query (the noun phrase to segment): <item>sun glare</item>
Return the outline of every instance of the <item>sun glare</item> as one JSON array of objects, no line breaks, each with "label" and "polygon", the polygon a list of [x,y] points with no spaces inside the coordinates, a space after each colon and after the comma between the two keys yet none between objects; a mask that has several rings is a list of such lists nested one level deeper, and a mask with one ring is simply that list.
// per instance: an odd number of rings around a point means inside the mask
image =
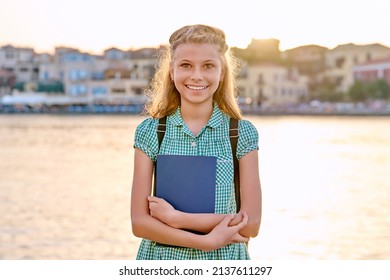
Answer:
[{"label": "sun glare", "polygon": [[390,24],[387,14],[390,4],[387,0],[356,1],[352,5],[348,2],[332,0],[322,2],[307,0],[285,1],[281,0],[267,1],[242,0],[238,2],[229,0],[222,3],[218,1],[199,0],[188,7],[178,0],[164,1],[152,0],[136,1],[113,0],[109,1],[79,1],[75,0],[61,1],[37,0],[33,1],[21,0],[3,0],[0,12],[0,26],[5,27],[0,29],[0,45],[11,44],[19,46],[33,47],[38,51],[53,51],[55,46],[62,45],[98,52],[113,46],[124,49],[156,46],[167,43],[170,34],[183,25],[199,23],[213,25],[221,28],[226,32],[228,45],[244,48],[254,39],[274,38],[280,40],[281,50],[308,44],[316,44],[331,48],[344,43],[371,43],[378,42],[386,45],[390,45],[386,29]]}]

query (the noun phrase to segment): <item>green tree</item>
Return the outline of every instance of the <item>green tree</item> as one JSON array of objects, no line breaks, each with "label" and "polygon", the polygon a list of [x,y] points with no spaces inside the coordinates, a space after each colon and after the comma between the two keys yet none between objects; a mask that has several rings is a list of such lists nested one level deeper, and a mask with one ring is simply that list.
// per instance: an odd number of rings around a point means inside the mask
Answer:
[{"label": "green tree", "polygon": [[390,89],[389,85],[386,80],[382,79],[380,79],[370,83],[369,88],[370,88],[369,93],[369,97],[373,99],[385,99],[385,100],[389,99],[390,91],[389,93]]},{"label": "green tree", "polygon": [[370,99],[372,100],[381,99],[389,99],[390,95],[390,89],[389,85],[386,80],[382,79],[371,81],[364,82],[366,81],[357,81],[349,88],[348,94],[351,100],[355,102],[366,101]]},{"label": "green tree", "polygon": [[312,95],[311,99],[316,100],[330,102],[337,102],[344,101],[345,97],[344,97],[343,93],[336,90],[336,84],[333,82],[329,80],[323,80],[323,81],[313,86],[312,91],[311,89]]},{"label": "green tree", "polygon": [[367,92],[367,83],[362,81],[358,80],[349,88],[348,95],[351,100],[351,101],[356,102],[366,101],[367,97],[368,97]]}]

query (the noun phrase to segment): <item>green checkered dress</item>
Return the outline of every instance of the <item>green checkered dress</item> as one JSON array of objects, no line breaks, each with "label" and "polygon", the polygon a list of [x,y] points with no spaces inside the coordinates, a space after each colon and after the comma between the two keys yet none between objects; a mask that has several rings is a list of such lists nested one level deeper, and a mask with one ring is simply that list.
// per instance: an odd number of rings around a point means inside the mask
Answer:
[{"label": "green checkered dress", "polygon": [[[218,105],[214,105],[212,116],[206,125],[195,138],[192,133],[188,128],[181,117],[180,108],[172,115],[167,118],[167,123],[166,132],[160,148],[160,154],[215,156],[217,157],[216,192],[215,213],[222,214],[235,213],[236,208],[234,188],[234,177],[232,155],[229,136],[229,117],[219,110]],[[210,252],[206,252],[191,248],[168,246],[161,245],[151,240],[142,239],[136,259],[145,260],[189,260],[193,259],[200,260],[229,260],[250,259],[247,250],[245,243],[240,243],[232,244]],[[148,118],[137,127],[135,135],[134,147],[140,149],[154,161],[156,160],[158,152],[158,144],[157,131],[158,119]],[[256,129],[248,120],[239,120],[239,139],[237,147],[237,158],[239,159],[247,153],[258,148],[258,134]]]}]

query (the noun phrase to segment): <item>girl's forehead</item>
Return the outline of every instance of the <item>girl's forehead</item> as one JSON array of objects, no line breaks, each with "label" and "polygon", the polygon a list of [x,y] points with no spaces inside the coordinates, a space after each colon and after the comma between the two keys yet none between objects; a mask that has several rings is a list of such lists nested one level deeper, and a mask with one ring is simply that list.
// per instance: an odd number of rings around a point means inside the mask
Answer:
[{"label": "girl's forehead", "polygon": [[218,46],[214,44],[198,43],[185,43],[178,45],[176,49],[174,51],[173,56],[175,60],[180,59],[185,60],[183,59],[190,60],[216,60],[220,59],[220,55]]}]

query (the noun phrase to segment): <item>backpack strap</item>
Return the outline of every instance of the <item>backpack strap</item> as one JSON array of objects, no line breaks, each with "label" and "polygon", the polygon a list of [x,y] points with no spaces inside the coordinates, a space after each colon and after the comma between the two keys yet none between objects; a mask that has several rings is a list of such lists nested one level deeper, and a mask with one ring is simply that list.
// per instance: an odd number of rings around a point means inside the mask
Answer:
[{"label": "backpack strap", "polygon": [[[158,144],[158,152],[159,154],[160,147],[164,137],[166,130],[166,124],[167,116],[160,118],[159,121],[157,128]],[[155,163],[154,170],[154,179],[153,196],[157,195],[156,194],[156,165]]]},{"label": "backpack strap", "polygon": [[236,212],[239,212],[241,204],[240,189],[239,169],[239,165],[238,160],[236,154],[237,147],[239,134],[238,123],[238,119],[232,118],[230,118],[229,137],[230,139],[233,158],[234,170],[234,180],[235,192],[236,208]]},{"label": "backpack strap", "polygon": [[157,127],[158,141],[158,152],[160,149],[160,147],[165,134],[166,128],[166,122],[167,118],[166,116],[164,117],[159,119],[159,122]]}]

